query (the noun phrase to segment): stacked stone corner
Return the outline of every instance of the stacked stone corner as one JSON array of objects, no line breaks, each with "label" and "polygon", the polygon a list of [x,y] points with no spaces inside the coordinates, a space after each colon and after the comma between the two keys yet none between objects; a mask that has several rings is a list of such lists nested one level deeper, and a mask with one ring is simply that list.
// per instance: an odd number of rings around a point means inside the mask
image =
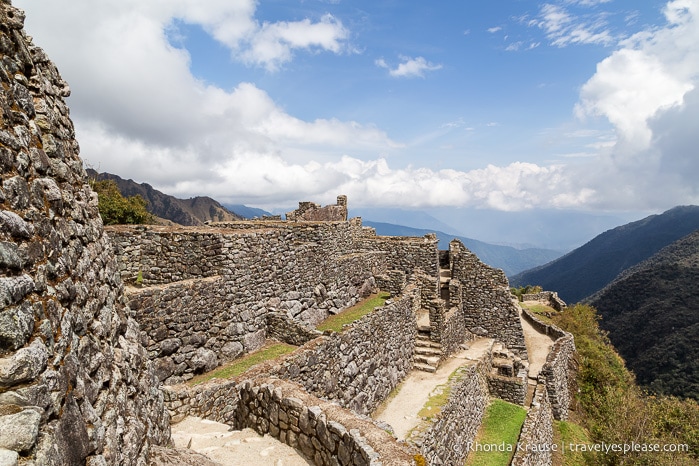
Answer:
[{"label": "stacked stone corner", "polygon": [[137,465],[146,463],[150,445],[169,441],[168,416],[135,321],[131,319],[123,296],[119,270],[97,210],[97,200],[87,182],[65,99],[71,91],[45,53],[31,42],[23,30],[24,13],[7,2],[0,3],[0,312],[0,453],[11,461],[30,462],[39,465],[65,465],[90,464]]}]

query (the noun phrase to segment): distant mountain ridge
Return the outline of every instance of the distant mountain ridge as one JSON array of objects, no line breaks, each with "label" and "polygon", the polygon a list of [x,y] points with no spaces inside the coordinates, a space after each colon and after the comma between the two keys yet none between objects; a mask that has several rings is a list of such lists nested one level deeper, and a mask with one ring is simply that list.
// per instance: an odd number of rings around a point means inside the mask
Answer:
[{"label": "distant mountain ridge", "polygon": [[511,286],[540,285],[545,289],[557,291],[560,297],[569,303],[578,302],[600,290],[622,272],[650,257],[664,247],[691,233],[699,228],[699,206],[678,206],[661,214],[648,217],[607,231],[599,235],[584,245],[549,263],[510,277]]},{"label": "distant mountain ridge", "polygon": [[230,211],[244,218],[248,219],[257,218],[261,218],[267,216],[272,216],[273,214],[269,212],[259,208],[250,207],[245,205],[239,204],[221,204]]},{"label": "distant mountain ridge", "polygon": [[146,183],[138,183],[132,180],[126,180],[116,175],[108,173],[99,173],[91,169],[87,169],[88,176],[100,180],[108,179],[115,181],[121,194],[128,197],[136,195],[142,196],[146,201],[148,211],[155,216],[181,225],[190,226],[202,225],[207,221],[229,221],[240,220],[242,217],[230,211],[212,198],[200,196],[188,199],[179,199],[161,192]]},{"label": "distant mountain ridge", "polygon": [[611,341],[636,375],[638,383],[660,393],[699,399],[699,229],[664,248],[650,258],[623,272],[610,284],[590,298],[590,304],[596,307],[602,318],[600,326],[608,332]]},{"label": "distant mountain ridge", "polygon": [[362,224],[376,229],[377,234],[388,236],[423,236],[428,233],[436,233],[439,240],[439,249],[446,250],[449,246],[449,242],[456,237],[470,250],[478,256],[481,261],[493,267],[502,269],[508,276],[552,260],[561,256],[563,252],[536,248],[518,249],[508,246],[494,245],[477,240],[430,229],[421,229],[387,223],[362,220]]}]

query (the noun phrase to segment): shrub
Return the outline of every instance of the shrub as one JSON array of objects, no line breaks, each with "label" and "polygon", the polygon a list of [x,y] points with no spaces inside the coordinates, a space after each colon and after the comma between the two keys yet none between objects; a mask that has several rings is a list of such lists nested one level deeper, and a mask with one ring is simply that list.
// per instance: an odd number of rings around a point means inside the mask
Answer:
[{"label": "shrub", "polygon": [[132,196],[127,198],[121,194],[115,181],[111,180],[92,180],[90,184],[92,188],[98,195],[98,204],[99,212],[105,225],[126,224],[141,224],[153,222],[153,217],[146,209],[147,202],[139,195]]}]

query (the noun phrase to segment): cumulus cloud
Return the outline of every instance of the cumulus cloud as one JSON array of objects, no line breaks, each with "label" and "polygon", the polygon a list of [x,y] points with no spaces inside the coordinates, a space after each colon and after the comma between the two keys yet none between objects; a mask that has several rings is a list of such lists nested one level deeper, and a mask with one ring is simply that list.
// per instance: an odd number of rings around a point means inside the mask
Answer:
[{"label": "cumulus cloud", "polygon": [[432,71],[441,69],[443,65],[430,63],[423,57],[418,57],[414,58],[402,56],[400,57],[402,61],[394,69],[382,58],[376,60],[375,64],[382,68],[388,69],[391,77],[424,77],[425,71]]},{"label": "cumulus cloud", "polygon": [[617,205],[666,205],[674,199],[683,199],[689,202],[699,202],[695,175],[699,171],[692,147],[699,143],[695,122],[699,120],[699,93],[697,86],[699,79],[699,4],[692,0],[677,0],[667,3],[664,12],[667,23],[664,27],[642,31],[622,41],[618,50],[598,64],[596,72],[582,87],[576,112],[580,117],[603,116],[615,126],[617,137],[616,143],[602,147],[608,156],[603,159],[589,172],[598,175],[597,183],[600,198],[612,198]]},{"label": "cumulus cloud", "polygon": [[281,167],[287,175],[297,173],[279,164],[265,166],[265,161],[278,159],[281,153],[293,154],[295,150],[321,158],[334,152],[368,150],[376,154],[400,147],[378,128],[356,122],[333,119],[302,120],[284,111],[266,92],[250,82],[242,82],[230,90],[207,84],[194,77],[189,69],[190,57],[186,50],[176,48],[167,41],[168,29],[174,19],[200,24],[218,40],[230,46],[232,54],[252,63],[276,66],[291,58],[289,50],[318,47],[331,52],[340,52],[340,39],[347,32],[335,18],[326,16],[316,23],[309,20],[258,24],[254,17],[254,1],[208,2],[205,9],[200,2],[178,0],[143,2],[132,0],[105,2],[104,8],[94,8],[87,0],[32,2],[20,5],[28,12],[27,28],[39,45],[44,45],[74,90],[70,102],[83,157],[97,168],[176,189],[174,194],[200,193],[209,180],[225,180],[215,167],[236,166],[235,161],[259,160],[258,169],[263,172]]},{"label": "cumulus cloud", "polygon": [[[228,90],[202,81],[191,75],[189,53],[168,42],[168,32],[175,20],[198,25],[230,50],[233,60],[279,72],[296,54],[310,52],[343,53],[350,33],[337,18],[329,16],[290,22],[259,22],[253,0],[213,0],[205,3],[185,0],[104,0],[97,9],[87,0],[16,0],[17,5],[28,10],[27,27],[38,45],[45,47],[73,88],[70,104],[84,159],[96,168],[150,183],[168,193],[180,196],[209,195],[221,200],[267,206],[293,203],[301,198],[330,203],[340,192],[350,195],[355,205],[438,206],[473,206],[512,210],[540,207],[630,207],[642,202],[653,205],[679,198],[699,200],[692,174],[699,172],[693,150],[699,143],[693,122],[699,120],[697,3],[689,0],[670,1],[666,9],[667,26],[641,32],[620,43],[617,50],[599,64],[595,75],[582,87],[576,112],[582,117],[603,116],[617,129],[617,139],[590,134],[589,150],[597,155],[571,151],[565,162],[546,166],[521,162],[466,171],[400,165],[396,155],[407,145],[392,139],[384,130],[371,124],[329,117],[303,119],[289,113],[255,82],[240,82]],[[418,77],[442,67],[421,57],[401,57],[397,66],[380,59],[374,63],[396,77]],[[551,14],[547,26],[553,40],[572,44],[577,20]],[[650,189],[658,182],[667,183],[661,192]]]},{"label": "cumulus cloud", "polygon": [[695,87],[699,72],[699,25],[697,21],[699,5],[692,0],[677,0],[667,4],[664,11],[668,24],[666,28],[640,32],[623,41],[620,49],[598,64],[595,75],[582,87],[580,101],[576,108],[578,115],[602,115],[615,125],[621,138],[635,149],[645,149],[651,142],[652,132],[648,125],[648,119],[659,113],[683,104],[685,95]]},{"label": "cumulus cloud", "polygon": [[326,13],[319,22],[313,23],[308,19],[294,22],[263,23],[255,32],[249,40],[249,48],[243,51],[241,56],[246,62],[264,66],[271,71],[276,71],[282,64],[291,60],[293,50],[298,49],[312,50],[317,49],[338,53],[343,49],[343,42],[348,36],[348,32],[337,19]]}]

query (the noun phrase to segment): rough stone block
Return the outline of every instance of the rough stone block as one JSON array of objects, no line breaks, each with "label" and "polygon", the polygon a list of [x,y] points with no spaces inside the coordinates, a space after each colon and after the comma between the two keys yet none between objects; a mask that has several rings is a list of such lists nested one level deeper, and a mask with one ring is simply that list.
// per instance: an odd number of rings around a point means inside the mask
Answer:
[{"label": "rough stone block", "polygon": [[32,409],[22,409],[17,407],[18,412],[10,414],[2,415],[3,411],[7,412],[12,405],[8,406],[0,407],[0,449],[5,449],[20,452],[28,450],[33,447],[36,442],[39,429],[39,424],[41,419],[41,415]]}]

